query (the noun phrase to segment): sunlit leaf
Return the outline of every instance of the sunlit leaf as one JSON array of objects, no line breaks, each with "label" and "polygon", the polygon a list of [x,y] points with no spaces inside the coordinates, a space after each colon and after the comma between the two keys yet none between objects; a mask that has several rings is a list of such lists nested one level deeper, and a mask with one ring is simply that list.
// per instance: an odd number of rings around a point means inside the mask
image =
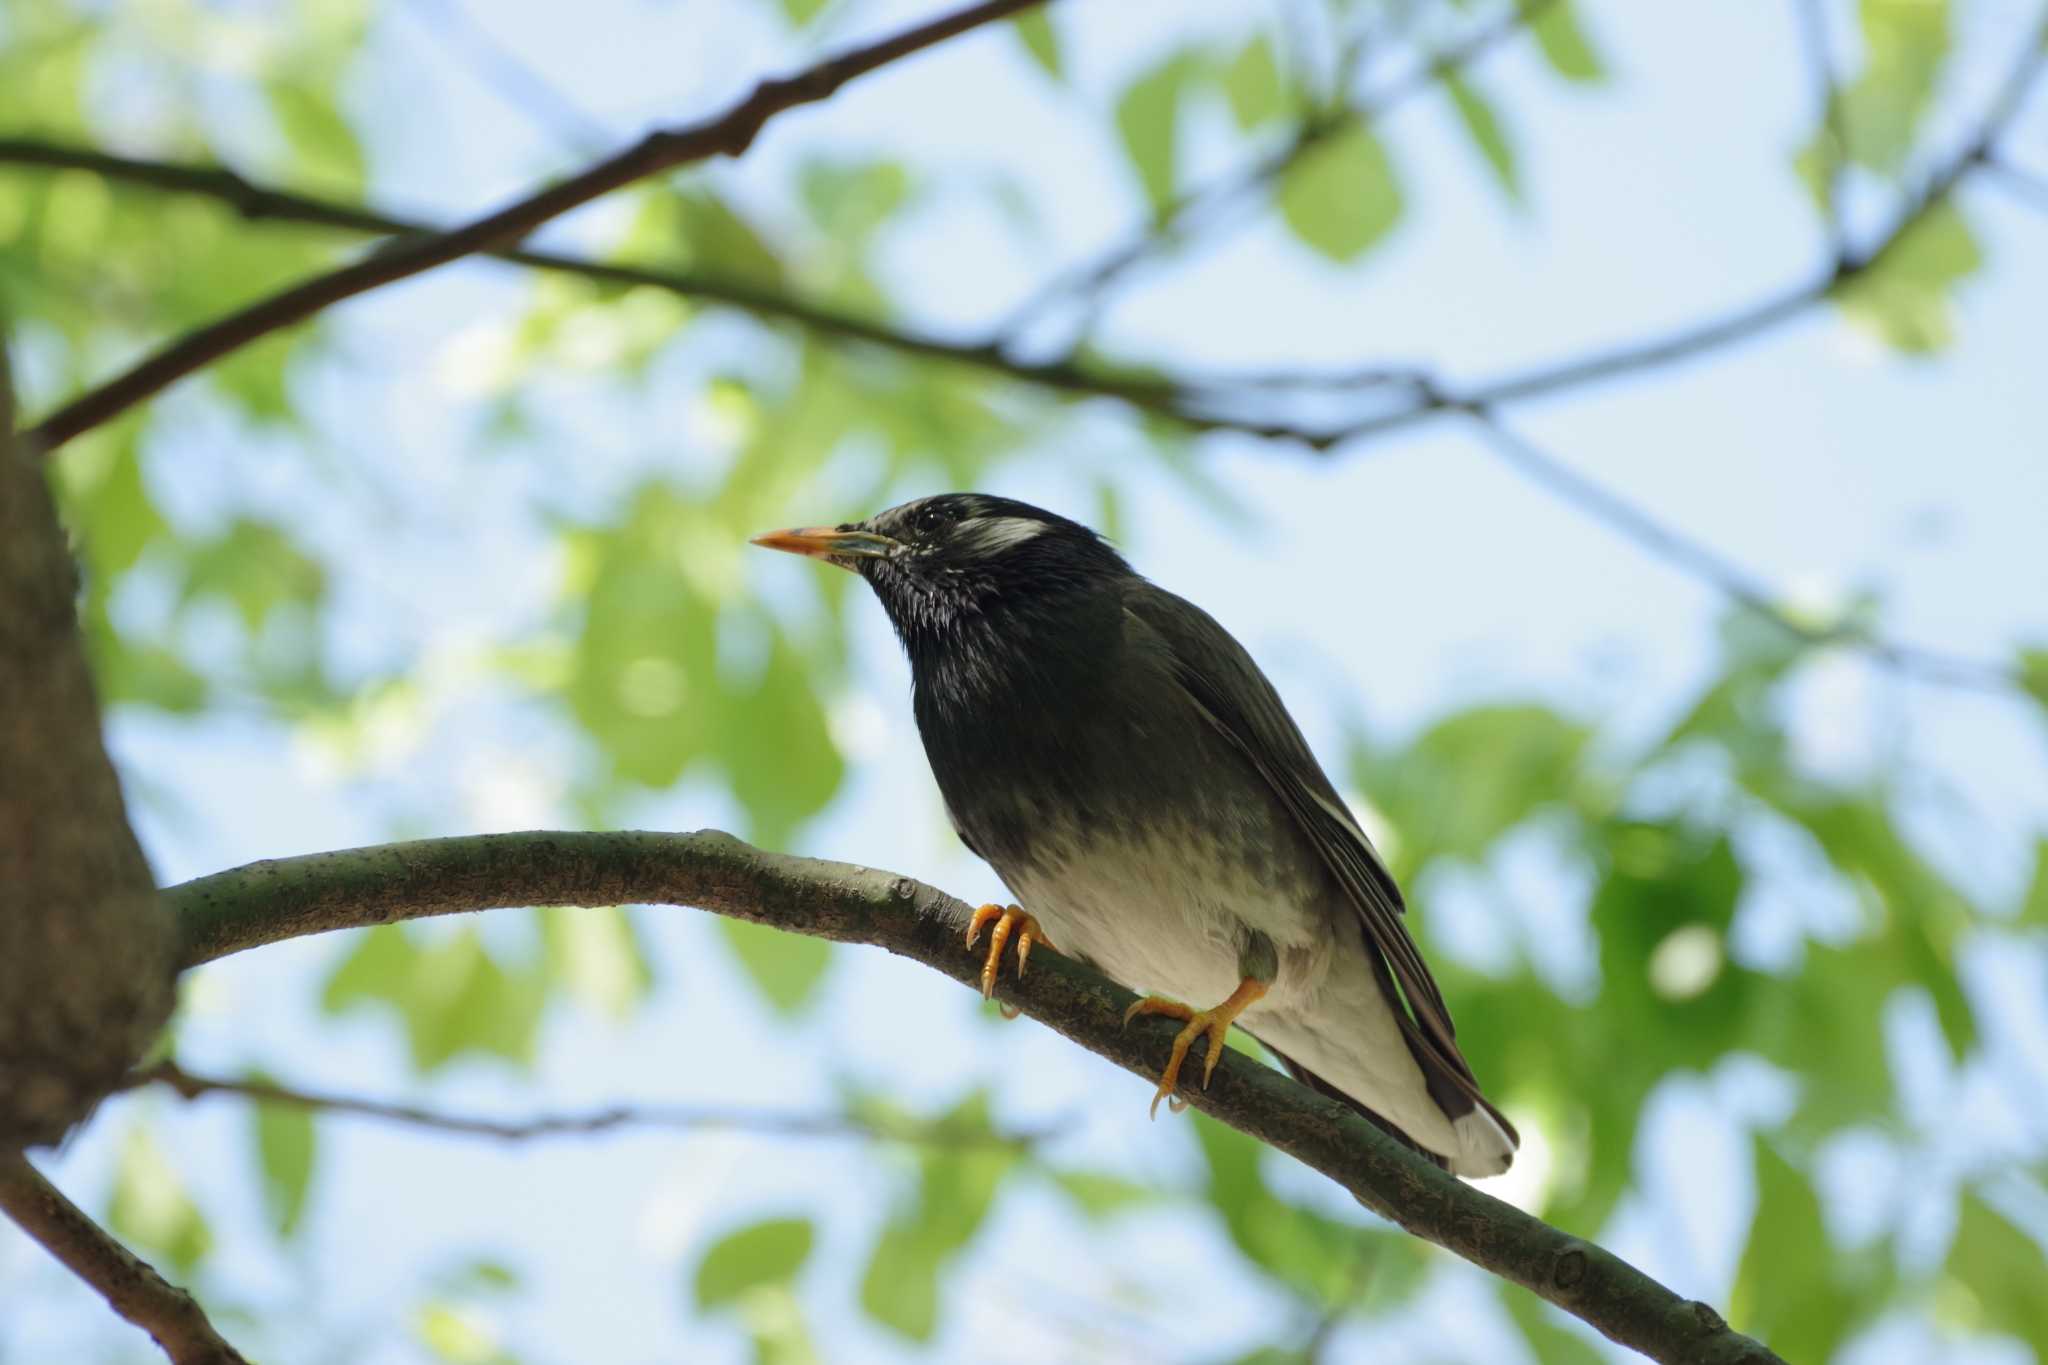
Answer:
[{"label": "sunlit leaf", "polygon": [[1598,83],[1606,78],[1605,64],[1581,25],[1574,5],[1567,0],[1543,4],[1530,26],[1544,59],[1556,74],[1574,83]]},{"label": "sunlit leaf", "polygon": [[645,997],[653,981],[653,970],[632,921],[617,907],[568,908],[551,906],[540,913],[548,971],[578,1002],[620,1018],[631,1012]]},{"label": "sunlit leaf", "polygon": [[1503,191],[1517,203],[1523,197],[1515,151],[1497,110],[1488,98],[1456,71],[1448,71],[1443,79],[1461,123],[1486,162]]},{"label": "sunlit leaf", "polygon": [[1063,57],[1058,33],[1052,23],[1049,12],[1043,8],[1033,8],[1018,15],[1012,21],[1013,30],[1032,59],[1054,80],[1064,79]]},{"label": "sunlit leaf", "polygon": [[[919,1186],[914,1203],[889,1217],[872,1251],[861,1282],[860,1303],[869,1316],[915,1341],[929,1340],[936,1326],[939,1309],[938,1278],[947,1261],[968,1245],[983,1224],[1003,1180],[1019,1165],[1016,1151],[993,1145],[944,1145],[927,1148],[919,1153]],[[976,1091],[935,1122],[942,1126],[969,1131],[985,1130],[988,1124],[987,1096]]]},{"label": "sunlit leaf", "polygon": [[129,1128],[120,1148],[107,1217],[112,1230],[182,1278],[187,1276],[212,1247],[213,1237],[206,1220],[188,1193],[183,1179],[149,1129],[139,1124]]},{"label": "sunlit leaf", "polygon": [[767,1001],[781,1014],[796,1014],[808,1004],[830,965],[832,944],[822,939],[791,933],[723,916],[718,924],[741,964]]},{"label": "sunlit leaf", "polygon": [[1224,91],[1239,127],[1251,129],[1279,115],[1284,108],[1284,95],[1279,68],[1270,38],[1261,32],[1246,43],[1225,68],[1223,76]]},{"label": "sunlit leaf", "polygon": [[263,1180],[266,1207],[280,1236],[289,1237],[295,1232],[306,1203],[316,1163],[317,1135],[313,1113],[303,1108],[288,1104],[255,1102],[249,1106],[254,1143]]},{"label": "sunlit leaf", "polygon": [[1080,1212],[1093,1219],[1106,1218],[1132,1208],[1155,1202],[1161,1198],[1160,1193],[1151,1187],[1110,1173],[1082,1170],[1059,1170],[1051,1173],[1052,1180]]},{"label": "sunlit leaf", "polygon": [[1285,222],[1299,240],[1332,261],[1348,264],[1391,231],[1402,213],[1402,201],[1391,163],[1376,136],[1365,124],[1355,121],[1330,134],[1296,161],[1282,176],[1276,198]]},{"label": "sunlit leaf", "polygon": [[761,1221],[725,1235],[707,1250],[697,1267],[693,1281],[693,1299],[698,1309],[711,1309],[730,1304],[756,1288],[791,1282],[801,1270],[810,1255],[814,1234],[811,1220],[803,1218],[780,1218]]},{"label": "sunlit leaf", "polygon": [[1206,63],[1192,52],[1174,53],[1144,73],[1127,88],[1116,106],[1116,121],[1126,153],[1155,215],[1172,203],[1178,182],[1177,161],[1179,115],[1190,86],[1206,72]]},{"label": "sunlit leaf", "polygon": [[418,1072],[427,1073],[469,1052],[491,1055],[522,1065],[530,1063],[547,994],[545,974],[524,966],[506,967],[493,958],[472,928],[424,945],[413,942],[399,926],[382,926],[362,935],[355,950],[330,974],[322,995],[323,1008],[332,1014],[367,1005],[393,1009],[405,1029],[413,1065]]},{"label": "sunlit leaf", "polygon": [[1839,115],[1843,128],[1846,154],[1857,163],[1887,176],[1900,174],[1916,144],[1920,121],[1929,108],[1951,48],[1948,0],[1859,0],[1858,11],[1865,62],[1861,71],[1840,92]]},{"label": "sunlit leaf", "polygon": [[1835,1259],[1812,1185],[1760,1138],[1755,1144],[1757,1202],[1748,1242],[1738,1267],[1728,1318],[1739,1329],[1765,1343],[1788,1361],[1827,1361],[1848,1330],[1854,1317],[1855,1301],[1836,1284],[1833,1269]]},{"label": "sunlit leaf", "polygon": [[870,1318],[917,1342],[930,1341],[936,1326],[938,1314],[938,1275],[945,1253],[918,1223],[893,1220],[885,1226],[867,1261],[859,1291],[860,1305]]},{"label": "sunlit leaf", "polygon": [[2048,1302],[2039,1291],[2048,1280],[2048,1259],[2038,1238],[2028,1234],[1970,1190],[1961,1195],[1957,1226],[1944,1266],[1945,1274],[1982,1316],[1977,1321],[1960,1324],[1973,1330],[2012,1335],[2026,1343],[2038,1355],[2048,1352]]},{"label": "sunlit leaf", "polygon": [[1880,259],[1837,290],[1835,296],[1845,316],[1872,331],[1898,351],[1922,354],[1941,350],[1954,339],[1954,295],[1957,284],[1979,271],[1984,261],[1974,235],[1958,209],[1946,201],[1929,208]]},{"label": "sunlit leaf", "polygon": [[2022,899],[2019,914],[2020,923],[2036,927],[2048,927],[2048,837],[2036,838],[2034,871],[2029,885]]}]

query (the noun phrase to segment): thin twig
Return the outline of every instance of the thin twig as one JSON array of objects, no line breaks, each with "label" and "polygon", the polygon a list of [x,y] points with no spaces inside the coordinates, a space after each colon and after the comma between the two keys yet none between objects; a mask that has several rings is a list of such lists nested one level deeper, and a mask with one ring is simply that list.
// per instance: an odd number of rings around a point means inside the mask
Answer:
[{"label": "thin twig", "polygon": [[568,145],[582,151],[594,151],[616,142],[614,133],[556,86],[547,76],[478,20],[459,0],[413,0],[396,8],[436,32],[445,46],[464,62],[474,76],[506,105],[533,120]]},{"label": "thin twig", "polygon": [[1305,119],[1284,144],[1176,197],[1151,218],[1141,230],[1055,276],[1014,308],[994,332],[1005,343],[1019,338],[1052,309],[1072,299],[1085,298],[1098,304],[1108,289],[1140,265],[1192,231],[1197,217],[1213,215],[1273,184],[1312,149],[1343,129],[1378,119],[1409,98],[1429,89],[1442,77],[1469,66],[1541,14],[1554,0],[1521,0],[1504,15],[1459,40],[1421,58],[1408,73],[1352,106],[1339,106]]},{"label": "thin twig", "polygon": [[[161,906],[180,928],[185,966],[305,934],[499,906],[658,904],[690,905],[813,937],[881,946],[968,985],[978,980],[980,962],[962,946],[969,906],[933,888],[880,870],[764,852],[716,830],[691,834],[535,832],[418,841],[250,864],[164,890]],[[1329,1176],[1382,1216],[1504,1278],[1520,1283],[1621,1343],[1662,1361],[1702,1365],[1783,1365],[1766,1347],[1730,1329],[1710,1306],[1681,1298],[1615,1254],[1551,1226],[1449,1175],[1395,1142],[1348,1106],[1323,1097],[1254,1059],[1228,1051],[1207,1086],[1185,1092],[1191,1105]],[[1122,1014],[1135,997],[1080,962],[1051,952],[1033,956],[1028,975],[999,974],[996,996],[1136,1075],[1156,1081],[1172,1030],[1151,1020],[1124,1028]]]},{"label": "thin twig", "polygon": [[2048,176],[2020,166],[2005,156],[1991,155],[1984,160],[1985,169],[1992,173],[1992,181],[2037,208],[2048,210]]},{"label": "thin twig", "polygon": [[0,1210],[63,1265],[96,1290],[119,1316],[150,1334],[174,1365],[248,1365],[244,1357],[219,1335],[196,1300],[186,1291],[166,1281],[151,1265],[136,1256],[49,1183],[20,1152],[0,1152]]},{"label": "thin twig", "polygon": [[319,1092],[251,1078],[228,1078],[195,1074],[166,1059],[132,1072],[117,1089],[127,1091],[154,1084],[165,1086],[188,1101],[211,1095],[232,1096],[309,1111],[351,1115],[463,1135],[513,1142],[562,1137],[595,1136],[633,1127],[684,1131],[731,1130],[794,1138],[853,1138],[946,1148],[983,1147],[1026,1149],[1055,1135],[1053,1129],[1013,1133],[941,1122],[898,1122],[840,1113],[776,1112],[735,1107],[618,1105],[578,1114],[548,1115],[519,1121],[450,1114],[409,1104]]},{"label": "thin twig", "polygon": [[1735,311],[1649,339],[1597,350],[1461,389],[1435,380],[1420,386],[1412,403],[1335,428],[1295,430],[1297,438],[1325,451],[1443,414],[1481,411],[1666,365],[1760,335],[1802,314],[1885,262],[1929,215],[1945,203],[1968,175],[1993,161],[1997,143],[2020,111],[2048,53],[2048,13],[2044,13],[1989,105],[1973,136],[1927,176],[1872,246],[1859,253],[1853,249],[1819,275]]},{"label": "thin twig", "polygon": [[1815,647],[1836,646],[1854,648],[1904,676],[1951,687],[1999,693],[2017,689],[2021,683],[2014,671],[1994,663],[1956,657],[1879,637],[1852,623],[1813,625],[1789,613],[1768,584],[1712,546],[1665,523],[1621,495],[1578,472],[1503,424],[1496,415],[1481,411],[1472,415],[1491,448],[1507,465],[1552,494],[1612,528],[1649,553],[1714,588],[1730,600],[1804,644]]},{"label": "thin twig", "polygon": [[123,374],[74,399],[24,433],[33,448],[49,451],[152,397],[180,379],[254,341],[302,321],[339,302],[461,258],[515,243],[559,215],[639,179],[717,156],[740,157],[770,120],[793,108],[825,100],[854,79],[985,24],[1028,9],[1046,0],[985,0],[824,62],[792,77],[768,79],[721,115],[684,127],[654,131],[629,148],[495,212],[445,233],[398,240],[354,263],[304,281],[180,337]]}]

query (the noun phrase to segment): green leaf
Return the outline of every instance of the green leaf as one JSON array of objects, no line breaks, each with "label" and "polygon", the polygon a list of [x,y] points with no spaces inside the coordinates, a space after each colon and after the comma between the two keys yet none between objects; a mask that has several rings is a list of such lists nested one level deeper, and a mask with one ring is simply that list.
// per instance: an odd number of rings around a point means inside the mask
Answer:
[{"label": "green leaf", "polygon": [[221,598],[234,607],[251,633],[261,630],[275,612],[289,607],[316,608],[325,594],[325,570],[295,544],[282,527],[239,517],[214,539],[193,548],[188,559],[180,599],[181,607],[209,597]]},{"label": "green leaf", "polygon": [[[305,1206],[316,1162],[316,1128],[313,1114],[301,1106],[257,1101],[251,1105],[252,1135],[263,1180],[265,1200],[276,1232],[282,1237],[290,1237],[296,1229]],[[268,1079],[253,1072],[251,1079]]]},{"label": "green leaf", "polygon": [[710,1248],[698,1264],[693,1283],[694,1302],[699,1309],[711,1309],[731,1304],[754,1289],[790,1283],[802,1269],[812,1249],[814,1233],[810,1219],[782,1218],[763,1221],[728,1234]]},{"label": "green leaf", "polygon": [[704,531],[699,516],[665,485],[649,484],[638,491],[619,529],[609,534],[589,532],[572,539],[571,552],[594,565],[566,698],[574,716],[622,777],[656,789],[671,786],[706,747],[717,697],[715,612],[684,568],[676,549]]},{"label": "green leaf", "polygon": [[137,1125],[130,1128],[121,1146],[107,1216],[112,1230],[184,1279],[212,1248],[210,1228],[188,1193],[182,1177],[147,1128]]},{"label": "green leaf", "polygon": [[1482,155],[1502,189],[1516,203],[1522,202],[1522,191],[1515,152],[1497,111],[1489,100],[1456,71],[1446,71],[1444,82],[1462,124]]},{"label": "green leaf", "polygon": [[1739,1329],[1765,1343],[1788,1361],[1826,1362],[1846,1335],[1855,1317],[1856,1301],[1835,1281],[1835,1256],[1823,1222],[1818,1198],[1808,1180],[1760,1138],[1755,1140],[1756,1210],[1731,1296],[1730,1321]]},{"label": "green leaf", "polygon": [[548,973],[578,1002],[621,1019],[631,1013],[646,996],[653,982],[653,972],[632,921],[618,907],[544,907],[539,913]]},{"label": "green leaf", "polygon": [[1249,130],[1279,115],[1284,107],[1283,88],[1278,65],[1270,39],[1262,32],[1249,41],[1228,64],[1223,75],[1224,91],[1239,128]]},{"label": "green leaf", "polygon": [[360,142],[340,110],[335,87],[331,83],[282,78],[265,86],[272,114],[291,149],[296,165],[304,169],[300,177],[354,197],[360,194],[367,180],[367,167]]},{"label": "green leaf", "polygon": [[1946,201],[1929,208],[1880,258],[1837,290],[1835,297],[1845,316],[1875,333],[1894,349],[1911,354],[1928,354],[1946,347],[1954,337],[1954,287],[1980,269],[1984,259],[1971,230],[1958,209]]},{"label": "green leaf", "polygon": [[1353,775],[1358,788],[1371,794],[1398,836],[1396,874],[1415,872],[1430,859],[1447,856],[1478,862],[1498,839],[1548,805],[1569,800],[1580,787],[1583,755],[1591,736],[1587,727],[1549,708],[1535,705],[1485,705],[1462,710],[1434,724],[1405,749],[1379,756],[1363,753]]},{"label": "green leaf", "polygon": [[816,225],[841,245],[857,251],[910,200],[911,175],[900,162],[889,160],[865,161],[812,161],[805,163],[799,174],[800,191]]},{"label": "green leaf", "polygon": [[2019,650],[2018,663],[2018,673],[2022,689],[2042,708],[2044,720],[2048,720],[2048,649],[2035,649]]},{"label": "green leaf", "polygon": [[1091,1219],[1105,1219],[1132,1208],[1158,1202],[1162,1197],[1159,1191],[1150,1186],[1108,1173],[1082,1170],[1057,1170],[1049,1173],[1053,1181],[1082,1214]]},{"label": "green leaf", "polygon": [[1584,84],[1598,83],[1606,79],[1606,68],[1602,59],[1581,26],[1569,0],[1555,0],[1546,4],[1530,26],[1543,57],[1555,73],[1569,81]]},{"label": "green leaf", "polygon": [[1117,105],[1115,119],[1127,154],[1154,214],[1161,214],[1173,201],[1178,181],[1177,161],[1178,127],[1181,106],[1190,86],[1205,73],[1206,63],[1196,54],[1183,51],[1170,56],[1144,73],[1127,88]]},{"label": "green leaf", "polygon": [[1964,1302],[1975,1305],[1981,1320],[1959,1324],[1970,1330],[2014,1335],[2030,1346],[2038,1358],[2048,1358],[2048,1300],[2040,1291],[2048,1279],[2048,1260],[2041,1243],[1982,1201],[1972,1190],[1961,1195],[1956,1231],[1943,1270]]},{"label": "green leaf", "polygon": [[2021,902],[2018,922],[2033,927],[2048,927],[2048,837],[2037,837],[2034,872],[2030,885]]},{"label": "green leaf", "polygon": [[722,279],[769,288],[781,288],[785,279],[780,260],[759,232],[726,201],[706,188],[661,186],[642,195],[638,214],[622,243],[622,255],[672,259],[680,252],[685,265]]},{"label": "green leaf", "polygon": [[780,0],[784,14],[791,24],[798,27],[806,25],[825,8],[830,0]]},{"label": "green leaf", "polygon": [[733,795],[747,811],[750,837],[771,847],[785,845],[798,825],[823,809],[840,788],[845,764],[832,738],[825,710],[812,685],[812,669],[778,631],[765,669],[757,682],[729,693],[723,700],[722,721],[713,735],[717,755],[729,778]]},{"label": "green leaf", "polygon": [[1034,8],[1017,15],[1012,21],[1013,29],[1029,55],[1046,74],[1057,81],[1064,78],[1063,60],[1059,36],[1046,9]]},{"label": "green leaf", "polygon": [[1282,176],[1276,197],[1285,222],[1302,242],[1332,261],[1347,264],[1390,232],[1402,213],[1402,200],[1391,165],[1380,142],[1368,127],[1355,121],[1334,132],[1298,159]]},{"label": "green leaf", "polygon": [[832,945],[828,941],[722,916],[718,922],[736,956],[762,994],[779,1013],[790,1016],[800,1012],[810,1000],[830,965]]},{"label": "green leaf", "polygon": [[1920,123],[1929,110],[1952,46],[1948,0],[1861,0],[1858,7],[1865,66],[1841,91],[1838,111],[1846,145],[1844,150],[1856,163],[1880,174],[1895,177],[1905,169],[1915,146]]},{"label": "green leaf", "polygon": [[414,1069],[426,1074],[471,1051],[496,1056],[522,1066],[530,1063],[546,998],[546,974],[537,969],[508,970],[490,956],[474,929],[469,928],[425,946],[414,943],[399,926],[381,926],[364,935],[354,952],[334,969],[323,991],[322,1008],[331,1014],[364,1005],[392,1008],[405,1026]]},{"label": "green leaf", "polygon": [[1520,1329],[1534,1359],[1545,1365],[1602,1365],[1606,1358],[1598,1348],[1557,1320],[1554,1310],[1549,1310],[1543,1300],[1519,1286],[1506,1281],[1495,1281],[1499,1300]]},{"label": "green leaf", "polygon": [[[938,1278],[946,1262],[969,1243],[984,1222],[1004,1178],[1019,1166],[1018,1155],[1013,1149],[991,1146],[928,1147],[919,1154],[920,1183],[915,1204],[886,1221],[863,1276],[859,1299],[870,1317],[917,1341],[929,1340],[936,1326],[939,1307]],[[988,1126],[987,1094],[976,1090],[934,1123],[953,1131],[985,1131]]]},{"label": "green leaf", "polygon": [[939,1305],[938,1276],[945,1254],[917,1224],[893,1220],[884,1226],[863,1274],[859,1294],[860,1304],[869,1317],[917,1342],[930,1341],[936,1327]]}]

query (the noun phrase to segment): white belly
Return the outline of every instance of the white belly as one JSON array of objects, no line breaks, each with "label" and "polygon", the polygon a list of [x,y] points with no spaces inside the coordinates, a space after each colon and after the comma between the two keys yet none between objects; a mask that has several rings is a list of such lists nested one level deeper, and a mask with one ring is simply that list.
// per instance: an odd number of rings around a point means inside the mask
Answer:
[{"label": "white belly", "polygon": [[1166,995],[1203,1009],[1223,1001],[1242,981],[1241,956],[1252,931],[1263,932],[1279,950],[1280,970],[1271,993],[1249,1017],[1275,1005],[1301,1002],[1313,994],[1328,964],[1328,934],[1318,932],[1318,914],[1302,907],[1303,888],[1262,884],[1227,858],[1187,857],[1185,838],[1159,834],[1071,843],[1040,851],[1031,868],[1006,871],[1006,879],[1025,910],[1039,919],[1055,947],[1086,959],[1130,990]]}]

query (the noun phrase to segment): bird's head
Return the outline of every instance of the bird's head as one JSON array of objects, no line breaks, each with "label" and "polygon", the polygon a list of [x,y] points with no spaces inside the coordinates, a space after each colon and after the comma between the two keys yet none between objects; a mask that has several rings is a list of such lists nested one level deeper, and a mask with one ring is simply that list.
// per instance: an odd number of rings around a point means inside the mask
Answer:
[{"label": "bird's head", "polygon": [[906,644],[928,632],[950,632],[973,618],[1028,613],[1131,572],[1120,556],[1097,533],[1074,521],[1016,500],[971,493],[952,493],[909,501],[856,523],[772,532],[754,538],[753,544],[821,559],[861,575],[873,588]]}]

